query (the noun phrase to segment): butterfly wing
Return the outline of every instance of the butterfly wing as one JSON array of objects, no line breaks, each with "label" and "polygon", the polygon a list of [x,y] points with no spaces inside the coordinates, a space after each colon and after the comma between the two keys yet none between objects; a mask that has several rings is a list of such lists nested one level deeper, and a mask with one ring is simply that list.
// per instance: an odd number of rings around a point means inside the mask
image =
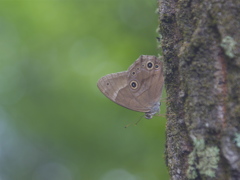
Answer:
[{"label": "butterfly wing", "polygon": [[[154,56],[142,55],[136,60],[134,64],[129,67],[128,72],[128,76],[129,86],[130,84],[129,89],[138,101],[138,103],[142,105],[145,109],[146,110],[141,112],[148,112],[152,111],[153,107],[154,109],[157,103],[158,106],[161,97],[163,84],[164,84],[163,71],[163,64],[158,58]],[[135,81],[139,84],[137,88],[132,88],[130,83]]]},{"label": "butterfly wing", "polygon": [[103,77],[98,81],[97,85],[100,91],[108,98],[114,102],[122,106],[132,110],[143,112],[146,112],[143,110],[145,110],[138,102],[133,95],[131,91],[129,91],[128,79],[127,76],[128,72],[126,71],[122,72],[121,72],[110,74],[109,74]]},{"label": "butterfly wing", "polygon": [[153,108],[159,103],[162,91],[163,83],[163,78],[162,63],[159,59],[154,56],[149,56],[143,55],[138,58],[129,68],[127,71],[116,73],[110,74],[103,77],[98,81],[98,87],[103,94],[111,100],[120,105],[127,108],[135,111],[144,112],[151,112]]}]

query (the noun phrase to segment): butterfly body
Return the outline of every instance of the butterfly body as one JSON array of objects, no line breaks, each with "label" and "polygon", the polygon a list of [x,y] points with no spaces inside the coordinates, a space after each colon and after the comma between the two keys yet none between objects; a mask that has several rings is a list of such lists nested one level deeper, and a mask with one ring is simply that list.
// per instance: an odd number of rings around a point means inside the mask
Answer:
[{"label": "butterfly body", "polygon": [[127,71],[120,72],[106,75],[99,80],[97,85],[101,92],[107,97],[111,100],[120,105],[127,108],[135,111],[144,112],[147,119],[151,119],[153,115],[160,111],[160,100],[162,92],[163,82],[164,84],[163,71],[163,64],[157,57],[148,55],[142,55],[129,67]]}]

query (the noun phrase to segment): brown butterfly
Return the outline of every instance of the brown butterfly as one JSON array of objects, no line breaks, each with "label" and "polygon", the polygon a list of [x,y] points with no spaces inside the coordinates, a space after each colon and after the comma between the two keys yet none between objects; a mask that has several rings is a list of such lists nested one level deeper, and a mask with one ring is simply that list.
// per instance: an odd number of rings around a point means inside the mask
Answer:
[{"label": "brown butterfly", "polygon": [[114,102],[122,106],[135,111],[144,112],[145,114],[145,118],[149,119],[160,110],[160,100],[163,86],[164,82],[163,71],[163,64],[156,56],[146,55],[141,55],[126,71],[110,74],[103,77],[98,81],[97,85],[101,92],[107,97]]}]

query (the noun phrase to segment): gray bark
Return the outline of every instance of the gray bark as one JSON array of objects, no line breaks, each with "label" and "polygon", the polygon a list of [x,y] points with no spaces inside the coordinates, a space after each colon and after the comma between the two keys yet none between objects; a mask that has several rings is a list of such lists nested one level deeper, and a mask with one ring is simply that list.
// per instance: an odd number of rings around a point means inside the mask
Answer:
[{"label": "gray bark", "polygon": [[159,0],[159,6],[158,10],[160,23],[159,27],[164,65],[165,85],[169,101],[167,111],[168,117],[166,133],[166,163],[169,169],[170,176],[172,180],[193,179],[197,179],[240,180],[240,0]]}]

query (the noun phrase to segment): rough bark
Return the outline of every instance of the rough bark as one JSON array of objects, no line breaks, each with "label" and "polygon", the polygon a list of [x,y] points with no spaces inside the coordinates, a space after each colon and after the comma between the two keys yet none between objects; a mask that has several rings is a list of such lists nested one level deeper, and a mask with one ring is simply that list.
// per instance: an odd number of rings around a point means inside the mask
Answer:
[{"label": "rough bark", "polygon": [[191,179],[197,179],[240,180],[240,0],[159,0],[159,6],[158,10],[160,23],[159,28],[164,62],[165,78],[165,85],[169,101],[167,111],[169,112],[166,133],[167,138],[166,147],[166,163],[169,169],[170,176],[172,180]]}]

